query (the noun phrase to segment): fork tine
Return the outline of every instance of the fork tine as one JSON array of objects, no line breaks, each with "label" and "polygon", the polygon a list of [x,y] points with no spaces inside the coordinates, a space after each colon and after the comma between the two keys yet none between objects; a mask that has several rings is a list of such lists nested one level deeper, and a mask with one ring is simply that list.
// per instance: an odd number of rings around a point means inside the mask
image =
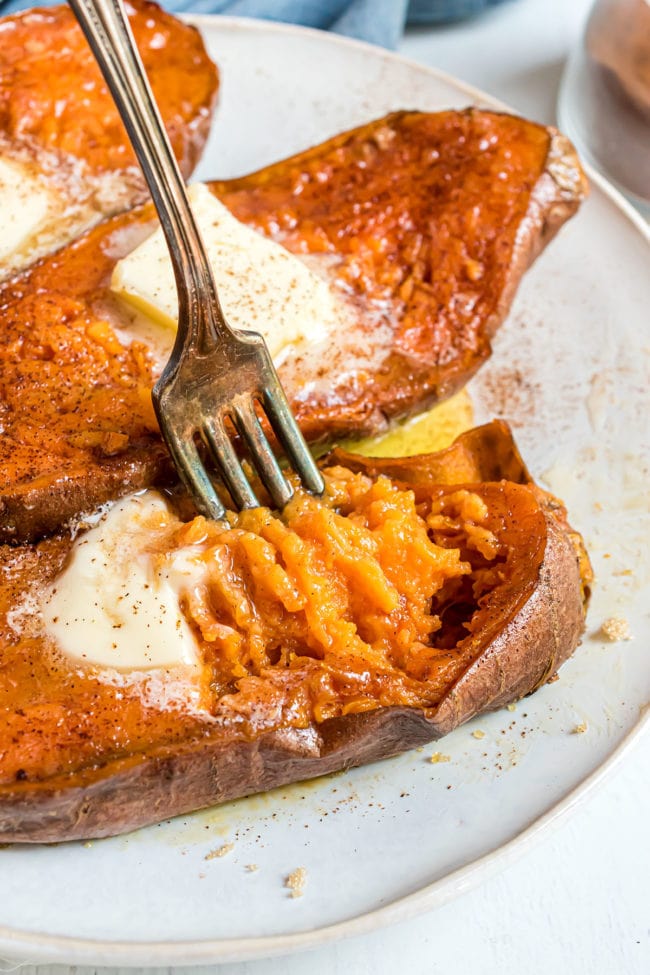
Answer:
[{"label": "fork tine", "polygon": [[286,480],[257,417],[252,403],[248,397],[238,396],[231,405],[232,415],[238,430],[248,446],[251,459],[263,483],[269,492],[277,508],[282,509],[293,495],[293,488]]},{"label": "fork tine", "polygon": [[281,444],[292,466],[297,472],[308,491],[317,495],[323,494],[325,487],[324,481],[290,408],[282,387],[278,382],[273,389],[267,387],[263,391],[263,405],[274,432]]},{"label": "fork tine", "polygon": [[251,508],[259,506],[259,502],[242,468],[241,463],[234,449],[220,418],[216,419],[207,418],[204,422],[204,434],[213,460],[217,466],[232,498],[238,508]]},{"label": "fork tine", "polygon": [[226,512],[206,472],[195,444],[191,439],[180,440],[168,424],[164,424],[165,439],[173,461],[181,477],[191,494],[199,512],[210,519],[221,520],[225,518]]}]

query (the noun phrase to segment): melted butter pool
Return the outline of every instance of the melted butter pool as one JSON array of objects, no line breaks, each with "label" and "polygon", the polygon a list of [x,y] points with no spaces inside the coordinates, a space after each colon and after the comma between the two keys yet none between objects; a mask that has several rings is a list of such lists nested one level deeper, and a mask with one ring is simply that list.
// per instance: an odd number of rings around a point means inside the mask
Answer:
[{"label": "melted butter pool", "polygon": [[464,389],[447,400],[435,405],[432,409],[395,427],[385,434],[359,441],[348,441],[340,445],[346,449],[367,456],[399,457],[433,452],[446,448],[461,434],[473,426],[473,406],[468,392]]}]

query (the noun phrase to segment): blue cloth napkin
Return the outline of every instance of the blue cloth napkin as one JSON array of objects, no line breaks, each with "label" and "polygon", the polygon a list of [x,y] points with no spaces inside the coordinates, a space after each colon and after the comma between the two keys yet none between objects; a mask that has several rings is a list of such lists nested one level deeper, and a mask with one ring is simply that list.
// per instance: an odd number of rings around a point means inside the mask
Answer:
[{"label": "blue cloth napkin", "polygon": [[[253,17],[303,25],[332,31],[390,48],[395,47],[407,23],[420,24],[442,23],[467,17],[506,0],[162,0],[162,6],[173,12],[226,14],[234,16]],[[35,6],[49,6],[62,0],[0,0],[0,15]]]}]

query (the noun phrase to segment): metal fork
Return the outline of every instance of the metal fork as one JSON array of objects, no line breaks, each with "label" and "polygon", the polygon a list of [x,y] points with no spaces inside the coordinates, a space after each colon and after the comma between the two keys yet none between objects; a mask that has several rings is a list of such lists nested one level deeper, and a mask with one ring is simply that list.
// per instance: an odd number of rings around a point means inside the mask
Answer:
[{"label": "metal fork", "polygon": [[226,513],[200,456],[196,440],[201,437],[237,508],[258,506],[258,500],[228,435],[226,420],[230,420],[244,442],[253,465],[277,508],[283,508],[294,491],[284,476],[256,413],[256,404],[263,409],[270,426],[306,488],[317,495],[324,491],[324,482],[292,414],[262,335],[232,329],[225,320],[209,261],[187,197],[185,186],[164,128],[128,23],[122,0],[69,0],[117,105],[153,197],[169,249],[177,287],[179,310],[178,330],[171,356],[151,395],[161,430],[179,474],[202,514],[214,519],[222,519]]}]

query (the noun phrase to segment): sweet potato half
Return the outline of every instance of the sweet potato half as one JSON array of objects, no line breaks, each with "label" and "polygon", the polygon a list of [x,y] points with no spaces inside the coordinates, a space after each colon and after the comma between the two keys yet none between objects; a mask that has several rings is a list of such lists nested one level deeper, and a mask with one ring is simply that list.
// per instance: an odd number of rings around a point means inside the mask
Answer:
[{"label": "sweet potato half", "polygon": [[[71,10],[64,5],[26,11],[0,19],[0,156],[19,165],[55,196],[47,219],[25,249],[0,262],[0,280],[78,234],[104,217],[129,208],[148,198],[145,182],[110,94]],[[218,85],[218,72],[208,56],[199,33],[147,0],[131,0],[126,4],[131,25],[183,175],[189,177],[201,154],[209,132]]]},{"label": "sweet potato half", "polygon": [[[490,355],[490,338],[507,313],[522,273],[580,203],[586,183],[571,144],[554,130],[508,115],[470,109],[460,112],[398,112],[338,136],[314,148],[244,178],[212,184],[211,189],[238,218],[275,239],[319,271],[355,317],[357,328],[332,340],[318,355],[287,357],[280,375],[305,435],[311,443],[380,432],[392,420],[419,411],[459,389]],[[151,205],[106,221],[75,242],[0,287],[0,404],[3,433],[0,442],[0,541],[35,540],[80,512],[136,488],[164,482],[170,470],[151,407],[150,394],[157,368],[142,342],[121,343],[114,329],[128,326],[128,316],[108,287],[113,266],[154,226]],[[47,415],[47,437],[41,430]]]},{"label": "sweet potato half", "polygon": [[[173,529],[174,542],[216,537],[215,552],[230,554],[228,584],[221,577],[208,602],[190,602],[185,609],[203,642],[206,673],[200,706],[189,708],[183,698],[143,693],[143,685],[103,680],[95,668],[62,663],[39,631],[38,594],[58,576],[73,542],[64,534],[32,546],[1,548],[0,627],[3,661],[0,673],[0,841],[39,842],[112,835],[202,807],[328,772],[381,759],[438,738],[480,712],[502,706],[532,691],[549,678],[576,647],[582,630],[590,568],[580,537],[569,528],[563,505],[531,482],[505,424],[496,422],[465,434],[439,454],[392,460],[370,459],[337,451],[321,462],[333,494],[326,505],[300,495],[281,518],[262,508],[233,517],[230,532],[199,520]],[[315,602],[314,570],[335,579],[336,611]],[[308,541],[319,554],[308,573],[302,553]],[[249,599],[258,612],[248,616],[243,608]]]}]

